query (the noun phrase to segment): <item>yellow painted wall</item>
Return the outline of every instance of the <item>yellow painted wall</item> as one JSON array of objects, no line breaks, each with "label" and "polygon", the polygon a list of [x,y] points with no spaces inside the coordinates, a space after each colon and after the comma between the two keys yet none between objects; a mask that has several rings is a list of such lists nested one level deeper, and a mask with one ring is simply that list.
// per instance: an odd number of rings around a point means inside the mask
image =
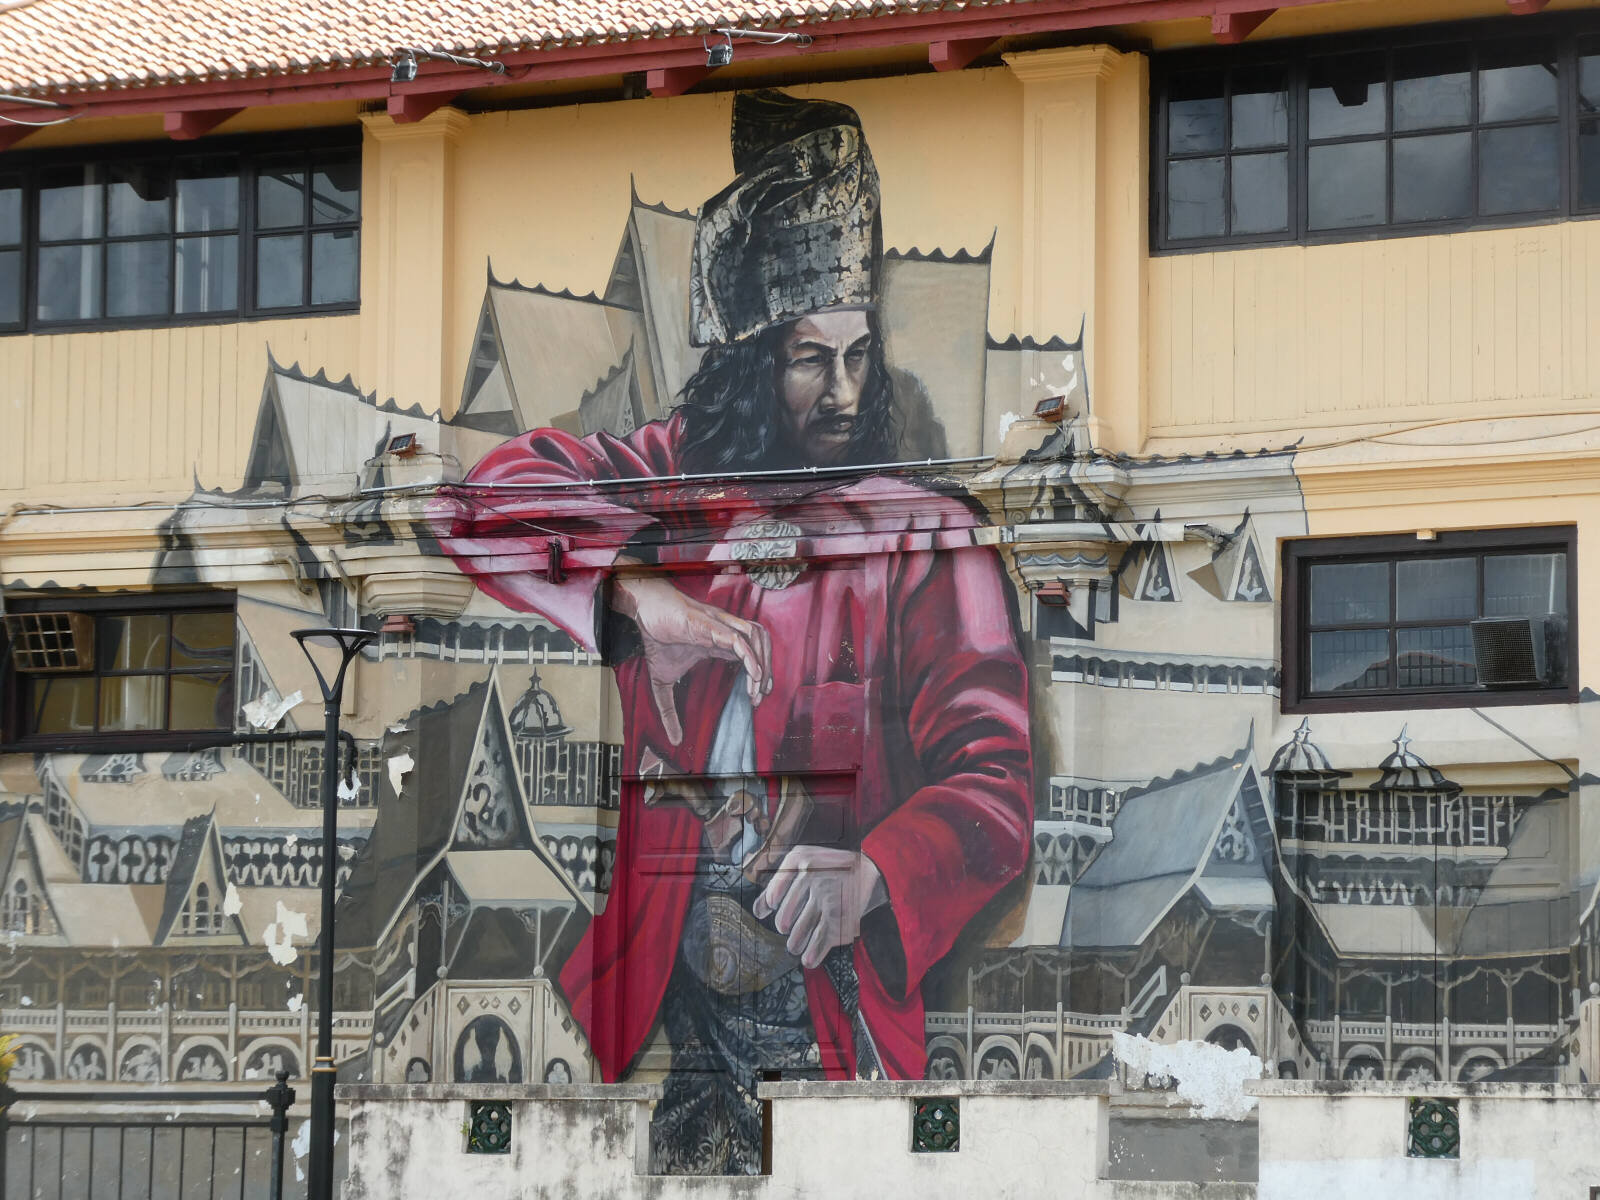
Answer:
[{"label": "yellow painted wall", "polygon": [[359,316],[345,315],[305,319],[0,338],[0,428],[4,428],[7,451],[0,455],[0,510],[16,502],[82,504],[102,498],[188,495],[196,478],[205,487],[237,487],[241,481],[271,353],[283,364],[300,363],[313,373],[321,367],[336,379],[357,369]]},{"label": "yellow painted wall", "polygon": [[1149,361],[1151,432],[1157,436],[1282,433],[1289,442],[1307,430],[1361,424],[1592,410],[1600,388],[1600,222],[1574,222],[1411,238],[1163,256],[1149,262]]}]

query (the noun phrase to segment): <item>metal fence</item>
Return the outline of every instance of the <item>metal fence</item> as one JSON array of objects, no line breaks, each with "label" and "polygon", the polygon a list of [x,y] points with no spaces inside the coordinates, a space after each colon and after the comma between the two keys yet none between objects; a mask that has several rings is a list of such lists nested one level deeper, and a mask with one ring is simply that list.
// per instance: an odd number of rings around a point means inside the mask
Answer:
[{"label": "metal fence", "polygon": [[[284,1165],[289,1109],[296,1097],[282,1070],[274,1087],[258,1090],[190,1092],[143,1089],[135,1091],[17,1091],[0,1086],[0,1200],[285,1200]],[[234,1111],[205,1111],[204,1105],[232,1107]],[[291,1200],[303,1185],[286,1193]],[[240,1105],[259,1108],[259,1116]]]}]

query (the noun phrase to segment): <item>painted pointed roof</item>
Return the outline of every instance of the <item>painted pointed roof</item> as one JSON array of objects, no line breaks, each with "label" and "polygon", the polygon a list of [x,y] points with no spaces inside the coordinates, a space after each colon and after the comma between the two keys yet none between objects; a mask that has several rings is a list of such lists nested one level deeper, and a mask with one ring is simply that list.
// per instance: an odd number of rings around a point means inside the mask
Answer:
[{"label": "painted pointed roof", "polygon": [[1266,772],[1270,776],[1285,774],[1340,776],[1347,774],[1333,768],[1326,754],[1311,739],[1311,724],[1306,717],[1297,728],[1291,739],[1276,750]]},{"label": "painted pointed roof", "polygon": [[1380,780],[1373,786],[1377,790],[1433,790],[1460,791],[1459,786],[1450,781],[1412,749],[1407,726],[1403,726],[1393,743],[1396,749],[1379,764]]},{"label": "painted pointed roof", "polygon": [[[1270,828],[1249,742],[1233,755],[1153,783],[1125,795],[1112,828],[1112,841],[1088,867],[1069,895],[1061,943],[1066,948],[1131,948],[1140,945],[1179,899],[1206,878],[1213,898],[1227,897],[1225,908],[1248,890],[1252,906],[1264,898],[1260,888],[1245,888],[1245,881],[1265,883],[1269,847],[1260,843]],[[1237,805],[1257,854],[1237,868],[1214,864],[1218,841]]]}]

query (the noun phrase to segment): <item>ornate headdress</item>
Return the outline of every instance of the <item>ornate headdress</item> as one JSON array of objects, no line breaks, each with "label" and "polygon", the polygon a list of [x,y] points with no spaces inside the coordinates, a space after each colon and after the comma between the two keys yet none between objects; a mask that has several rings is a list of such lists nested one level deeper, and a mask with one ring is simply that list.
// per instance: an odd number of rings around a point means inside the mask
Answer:
[{"label": "ornate headdress", "polygon": [[740,342],[777,323],[827,309],[875,307],[882,244],[878,174],[854,110],[840,103],[799,99],[772,89],[736,94],[732,122],[732,152],[738,179],[705,203],[697,219],[691,273],[690,341],[697,346]]}]

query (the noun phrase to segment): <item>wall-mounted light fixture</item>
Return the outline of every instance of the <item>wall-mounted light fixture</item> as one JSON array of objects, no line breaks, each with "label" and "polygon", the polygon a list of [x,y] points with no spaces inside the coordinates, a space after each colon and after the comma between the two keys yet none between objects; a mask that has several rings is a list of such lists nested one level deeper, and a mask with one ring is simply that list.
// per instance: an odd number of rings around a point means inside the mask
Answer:
[{"label": "wall-mounted light fixture", "polygon": [[747,39],[765,45],[772,45],[793,42],[800,46],[810,46],[814,40],[810,34],[791,32],[778,32],[719,27],[712,30],[724,40],[720,43],[703,42],[707,56],[706,64],[709,70],[729,65],[733,59],[733,38]]},{"label": "wall-mounted light fixture", "polygon": [[447,62],[457,66],[478,68],[504,75],[507,69],[504,63],[464,56],[460,56],[441,51],[412,47],[398,49],[392,62],[391,84],[409,83],[416,79],[419,68],[418,59]]}]

